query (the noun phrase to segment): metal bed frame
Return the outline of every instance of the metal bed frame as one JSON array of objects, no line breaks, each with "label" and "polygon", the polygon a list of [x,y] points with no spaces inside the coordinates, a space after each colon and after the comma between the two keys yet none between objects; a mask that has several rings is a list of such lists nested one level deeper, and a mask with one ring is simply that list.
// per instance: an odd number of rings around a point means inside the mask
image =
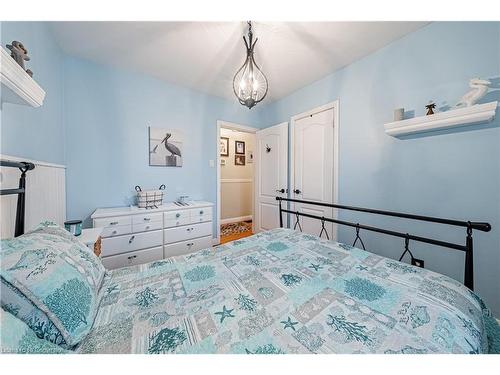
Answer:
[{"label": "metal bed frame", "polygon": [[[319,236],[325,233],[328,240],[329,238],[324,223],[329,222],[356,228],[356,238],[353,244],[353,247],[359,239],[364,250],[364,244],[359,235],[360,229],[388,235],[405,239],[405,250],[399,260],[408,252],[413,262],[413,255],[409,248],[409,242],[414,241],[421,242],[442,247],[449,248],[465,252],[464,285],[474,291],[473,250],[473,239],[472,234],[473,230],[477,230],[487,232],[491,231],[491,225],[486,222],[481,222],[463,221],[418,215],[389,211],[359,207],[327,203],[280,197],[275,197],[279,205],[279,219],[280,227],[283,227],[283,213],[287,213],[295,215],[295,224],[293,229],[299,228],[300,231],[303,231],[299,221],[300,216],[321,220],[322,226]],[[465,244],[458,244],[425,237],[410,234],[342,220],[313,215],[302,212],[290,210],[282,207],[282,202],[292,202],[305,204],[367,213],[401,218],[426,222],[436,223],[466,228],[466,235]]]},{"label": "metal bed frame", "polygon": [[19,181],[19,187],[12,189],[0,189],[0,195],[10,195],[17,194],[18,196],[16,213],[15,230],[14,236],[16,237],[21,235],[24,233],[25,215],[25,207],[26,185],[26,174],[29,170],[33,170],[36,166],[32,163],[28,162],[20,162],[5,160],[0,160],[0,167],[10,167],[17,168],[21,171],[21,175]]}]

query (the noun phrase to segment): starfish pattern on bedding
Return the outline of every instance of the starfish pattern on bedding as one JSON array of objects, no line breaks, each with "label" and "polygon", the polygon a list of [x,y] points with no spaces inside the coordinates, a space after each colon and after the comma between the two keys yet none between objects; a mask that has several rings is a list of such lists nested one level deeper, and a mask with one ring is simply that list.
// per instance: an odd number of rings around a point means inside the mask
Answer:
[{"label": "starfish pattern on bedding", "polygon": [[295,329],[294,325],[298,324],[298,322],[293,322],[289,316],[288,319],[285,321],[281,321],[280,323],[284,324],[284,325],[283,329],[286,330],[286,328],[292,328],[293,331],[295,331]]},{"label": "starfish pattern on bedding", "polygon": [[236,316],[232,314],[232,311],[235,309],[227,309],[225,305],[223,306],[223,310],[218,312],[215,312],[216,315],[220,315],[221,316],[220,321],[220,323],[222,323],[226,317],[234,317]]}]

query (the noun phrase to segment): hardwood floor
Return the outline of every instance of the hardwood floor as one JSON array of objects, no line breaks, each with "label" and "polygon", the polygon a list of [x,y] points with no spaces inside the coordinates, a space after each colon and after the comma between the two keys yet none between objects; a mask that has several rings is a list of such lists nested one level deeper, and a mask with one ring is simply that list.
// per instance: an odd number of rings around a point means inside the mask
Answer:
[{"label": "hardwood floor", "polygon": [[236,240],[253,235],[253,233],[251,230],[243,232],[232,234],[224,236],[221,235],[220,240],[220,244],[222,244]]}]

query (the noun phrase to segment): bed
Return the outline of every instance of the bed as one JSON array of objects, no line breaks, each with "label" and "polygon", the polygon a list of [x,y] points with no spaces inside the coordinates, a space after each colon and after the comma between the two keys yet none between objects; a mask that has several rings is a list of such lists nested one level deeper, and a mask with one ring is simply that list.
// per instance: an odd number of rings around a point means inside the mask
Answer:
[{"label": "bed", "polygon": [[[15,238],[1,242],[1,351],[19,353],[146,353],[150,354],[191,353],[283,354],[298,353],[361,353],[410,354],[439,353],[498,353],[500,349],[500,328],[480,297],[473,292],[472,255],[472,229],[489,230],[489,224],[457,221],[351,207],[352,210],[375,213],[466,227],[467,237],[465,246],[324,217],[318,219],[355,227],[358,240],[360,228],[404,238],[407,252],[410,240],[466,251],[465,285],[444,275],[379,256],[356,247],[324,238],[290,229],[278,228],[192,254],[106,272],[99,258],[75,237],[53,223],[46,222],[24,235],[23,214],[23,204],[18,206]],[[293,213],[310,217],[314,216],[283,209],[280,202],[280,222],[283,226],[282,213]],[[24,185],[12,190],[17,194],[24,194]],[[29,169],[21,163],[21,171],[24,175]]]},{"label": "bed", "polygon": [[236,353],[259,354],[304,353],[488,353],[488,343],[485,324],[488,311],[478,296],[456,281],[439,274],[372,254],[357,248],[288,229],[277,229],[185,256],[107,272],[103,286],[103,296],[92,330],[75,351],[82,353]]}]

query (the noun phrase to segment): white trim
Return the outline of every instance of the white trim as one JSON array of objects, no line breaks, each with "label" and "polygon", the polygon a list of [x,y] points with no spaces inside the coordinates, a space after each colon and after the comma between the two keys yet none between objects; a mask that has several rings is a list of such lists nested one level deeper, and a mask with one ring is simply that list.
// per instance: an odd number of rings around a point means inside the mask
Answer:
[{"label": "white trim", "polygon": [[[289,133],[290,140],[289,147],[290,162],[289,167],[290,174],[289,179],[289,191],[291,192],[294,187],[294,174],[293,170],[294,162],[294,130],[295,122],[305,117],[331,109],[333,109],[334,133],[333,148],[334,146],[333,175],[334,182],[333,185],[333,198],[332,196],[333,203],[338,204],[338,189],[339,183],[338,179],[339,175],[339,136],[340,118],[339,111],[340,103],[338,99],[329,103],[295,115],[291,117]],[[334,224],[335,239],[338,239],[338,227]],[[333,218],[337,219],[337,210],[333,210]]]},{"label": "white trim", "polygon": [[19,162],[25,161],[26,162],[30,162],[36,165],[49,167],[54,168],[61,168],[66,169],[66,166],[64,165],[52,163],[36,160],[18,157],[6,155],[4,154],[0,154],[0,158],[5,160],[9,160]]},{"label": "white trim", "polygon": [[[216,222],[217,227],[216,232],[216,240],[217,244],[220,243],[220,236],[221,214],[221,167],[220,162],[221,158],[219,149],[221,128],[225,128],[237,130],[244,132],[251,133],[255,134],[259,129],[245,125],[242,125],[222,120],[217,120],[216,127],[216,205],[217,209]],[[255,161],[252,165],[252,173],[255,174]]]},{"label": "white trim", "polygon": [[223,225],[221,224],[237,223],[237,222],[253,220],[253,216],[251,215],[246,215],[248,216],[232,217],[234,218],[221,219],[220,224]]},{"label": "white trim", "polygon": [[238,179],[220,179],[220,182],[223,183],[251,183],[255,180],[248,178],[240,178]]}]

